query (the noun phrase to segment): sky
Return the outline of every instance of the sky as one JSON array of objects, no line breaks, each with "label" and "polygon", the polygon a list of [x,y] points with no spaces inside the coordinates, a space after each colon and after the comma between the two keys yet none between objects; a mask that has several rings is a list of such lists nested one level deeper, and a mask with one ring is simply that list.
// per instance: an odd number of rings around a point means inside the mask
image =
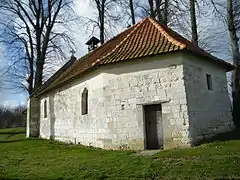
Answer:
[{"label": "sky", "polygon": [[[26,104],[27,98],[28,97],[26,92],[16,92],[15,90],[11,89],[7,89],[5,88],[5,84],[3,84],[4,80],[4,78],[2,75],[0,78],[0,105],[8,106],[13,107],[17,106],[18,105],[22,105]],[[7,59],[4,55],[4,53],[5,49],[4,49],[3,45],[0,44],[0,67],[6,67],[6,66],[8,63]]]},{"label": "sky", "polygon": [[[0,105],[14,107],[18,105],[25,105],[28,99],[28,93],[23,91],[21,92],[11,89],[1,88],[0,91]],[[74,32],[75,32],[74,36],[77,41],[76,42],[76,52],[75,57],[80,57],[87,53],[87,47],[85,44],[89,38],[90,34],[84,31],[80,30],[78,26],[76,26]],[[78,15],[88,17],[92,17],[95,12],[91,5],[89,1],[77,1],[75,4],[75,9]],[[4,54],[4,49],[3,45],[0,44],[0,69],[8,64],[8,60],[6,56]],[[3,77],[0,77],[0,84],[2,81]],[[70,56],[70,51],[69,54]]]},{"label": "sky", "polygon": [[[219,23],[211,12],[207,12],[209,13],[205,16],[199,19],[199,27],[200,31],[211,34],[212,32],[216,36],[216,40],[211,40],[214,45],[218,51],[213,54],[225,59],[227,59],[226,53],[226,42],[228,38],[228,34],[226,31],[222,31],[224,28],[222,23]],[[21,92],[9,89],[4,89],[0,88],[0,105],[10,106],[13,107],[18,105],[22,105],[26,104],[28,97],[28,92]],[[87,29],[82,26],[77,25],[73,27],[73,34],[75,41],[76,47],[75,52],[76,50],[75,56],[79,58],[80,57],[87,53],[87,47],[85,44],[92,35],[90,32],[85,30]],[[78,0],[75,4],[74,8],[77,14],[82,17],[92,17],[96,16],[96,11],[93,7],[89,0],[80,1]],[[0,69],[8,64],[8,60],[4,55],[4,48],[0,43]],[[98,32],[96,30],[93,35],[98,36]],[[123,28],[119,28],[119,32],[123,30]],[[2,79],[4,77],[0,77],[0,84]],[[222,27],[217,30],[215,27]],[[60,66],[56,68],[57,70]],[[221,49],[224,48],[225,50]],[[69,54],[70,57],[70,51]]]}]

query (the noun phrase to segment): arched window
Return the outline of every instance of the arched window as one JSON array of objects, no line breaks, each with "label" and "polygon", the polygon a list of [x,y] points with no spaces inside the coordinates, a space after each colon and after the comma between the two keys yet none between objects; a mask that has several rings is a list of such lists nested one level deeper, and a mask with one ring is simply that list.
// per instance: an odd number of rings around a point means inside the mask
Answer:
[{"label": "arched window", "polygon": [[88,114],[88,92],[87,88],[84,88],[83,92],[82,93],[82,115]]},{"label": "arched window", "polygon": [[48,101],[44,100],[44,118],[47,118],[47,102]]}]

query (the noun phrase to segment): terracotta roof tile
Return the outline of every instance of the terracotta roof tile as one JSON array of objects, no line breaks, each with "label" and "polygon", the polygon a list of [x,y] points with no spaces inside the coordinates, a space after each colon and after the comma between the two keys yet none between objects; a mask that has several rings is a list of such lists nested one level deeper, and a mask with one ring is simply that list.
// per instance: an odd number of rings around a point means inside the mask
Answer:
[{"label": "terracotta roof tile", "polygon": [[209,58],[225,66],[230,70],[234,68],[232,65],[211,55],[207,53],[203,50],[199,48],[186,39],[179,35],[175,32],[169,28],[165,26],[160,24],[153,19],[149,18],[145,18],[138,23],[131,27],[105,43],[90,53],[81,58],[73,63],[71,63],[69,67],[59,74],[53,78],[51,78],[36,91],[32,95],[39,95],[54,88],[58,87],[74,79],[80,77],[84,73],[89,70],[93,69],[106,64],[129,60],[147,56],[161,54],[175,51],[186,50],[191,51],[198,54]]}]

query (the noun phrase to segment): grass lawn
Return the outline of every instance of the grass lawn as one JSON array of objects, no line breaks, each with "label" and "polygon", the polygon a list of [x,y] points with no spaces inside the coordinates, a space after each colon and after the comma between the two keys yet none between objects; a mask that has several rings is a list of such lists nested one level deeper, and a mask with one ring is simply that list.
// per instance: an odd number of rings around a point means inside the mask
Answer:
[{"label": "grass lawn", "polygon": [[33,139],[25,139],[24,128],[19,128],[15,129],[8,129],[0,130],[0,179],[192,179],[201,179],[240,178],[240,140],[217,142],[203,145],[198,147],[187,149],[180,149],[163,151],[154,156],[149,157],[136,156],[133,152],[127,151],[110,151],[92,148],[88,148],[76,145],[69,145],[53,141]]}]

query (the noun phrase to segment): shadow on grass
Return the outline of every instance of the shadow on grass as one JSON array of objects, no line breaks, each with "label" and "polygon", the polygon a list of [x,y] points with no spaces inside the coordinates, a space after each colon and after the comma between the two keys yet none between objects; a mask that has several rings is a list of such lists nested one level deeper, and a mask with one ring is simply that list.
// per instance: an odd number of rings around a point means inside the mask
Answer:
[{"label": "shadow on grass", "polygon": [[18,130],[6,131],[0,131],[0,135],[3,134],[1,135],[11,134],[15,135],[16,133],[16,135],[19,134],[24,134],[25,133],[25,129],[21,130],[22,131]]},{"label": "shadow on grass", "polygon": [[4,141],[0,141],[0,145],[2,143],[8,143],[21,142],[26,140],[6,140]]},{"label": "shadow on grass", "polygon": [[0,132],[0,135],[13,135],[24,134],[24,132]]},{"label": "shadow on grass", "polygon": [[[21,179],[15,178],[1,178],[1,180],[19,180]],[[52,179],[51,177],[51,180],[64,180],[64,178],[56,178]]]},{"label": "shadow on grass", "polygon": [[12,143],[17,142],[24,141],[23,137],[25,137],[25,128],[23,129],[3,129],[3,131],[0,131],[0,138],[1,136],[0,144],[3,143]]},{"label": "shadow on grass", "polygon": [[208,139],[204,139],[194,144],[194,146],[198,146],[206,143],[210,143],[220,141],[225,141],[236,140],[240,140],[240,129],[236,129],[233,131],[228,132],[224,133],[221,133],[212,137]]},{"label": "shadow on grass", "polygon": [[[1,178],[1,180],[22,180],[22,178]],[[50,179],[53,180],[63,180],[63,178],[57,178],[55,179]]]}]

